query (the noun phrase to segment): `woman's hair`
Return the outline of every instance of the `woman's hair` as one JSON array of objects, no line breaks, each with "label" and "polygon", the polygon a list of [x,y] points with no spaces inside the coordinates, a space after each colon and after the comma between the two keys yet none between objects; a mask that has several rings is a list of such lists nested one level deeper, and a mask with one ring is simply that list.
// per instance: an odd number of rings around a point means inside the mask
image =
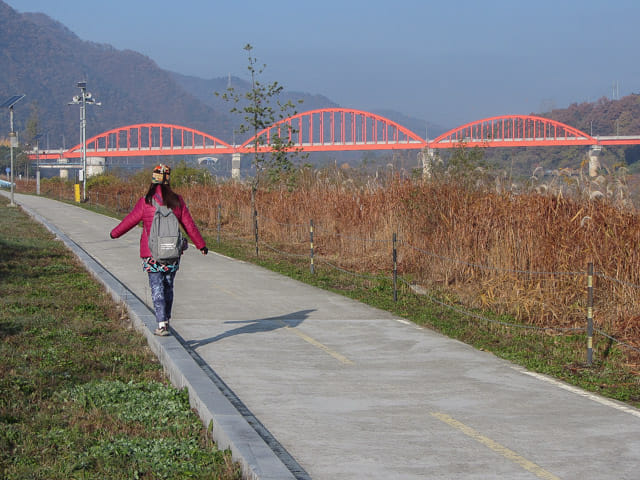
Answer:
[{"label": "woman's hair", "polygon": [[148,192],[146,193],[145,198],[146,203],[151,205],[153,197],[156,191],[156,187],[161,188],[162,196],[163,201],[166,206],[172,209],[176,208],[180,206],[180,199],[178,195],[174,192],[168,184],[156,184],[152,183],[149,188]]}]

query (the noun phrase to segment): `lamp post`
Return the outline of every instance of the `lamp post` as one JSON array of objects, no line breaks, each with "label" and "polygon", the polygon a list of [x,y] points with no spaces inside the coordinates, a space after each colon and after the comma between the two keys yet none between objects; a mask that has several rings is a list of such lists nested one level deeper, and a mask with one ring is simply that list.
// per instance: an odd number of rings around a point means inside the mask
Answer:
[{"label": "lamp post", "polygon": [[82,197],[83,201],[86,201],[86,136],[86,104],[101,105],[101,103],[96,101],[93,97],[92,94],[86,91],[86,81],[77,82],[77,87],[81,89],[81,94],[73,97],[72,101],[68,105],[73,105],[80,104],[80,132],[82,148],[82,171],[83,193]]},{"label": "lamp post", "polygon": [[36,151],[36,194],[40,196],[40,180],[39,159],[39,139],[43,137],[43,134],[39,134],[34,137],[34,139],[36,142],[36,147],[35,145]]},{"label": "lamp post", "polygon": [[10,185],[11,191],[10,202],[10,206],[15,206],[14,199],[14,163],[13,148],[18,146],[17,136],[14,130],[13,115],[13,106],[19,101],[26,96],[25,94],[13,96],[6,100],[0,107],[1,108],[9,107],[10,121],[10,130],[9,134],[10,140]]}]

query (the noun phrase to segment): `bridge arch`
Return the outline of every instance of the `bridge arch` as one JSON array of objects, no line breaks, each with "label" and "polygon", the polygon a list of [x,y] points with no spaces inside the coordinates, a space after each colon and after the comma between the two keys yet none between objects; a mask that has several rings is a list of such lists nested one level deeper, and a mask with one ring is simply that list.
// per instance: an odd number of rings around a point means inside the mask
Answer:
[{"label": "bridge arch", "polygon": [[[145,123],[119,127],[109,130],[90,138],[86,142],[86,151],[88,155],[97,156],[131,156],[184,154],[191,155],[217,153],[232,153],[235,149],[230,145],[216,137],[188,127],[178,125],[159,123]],[[70,158],[82,156],[82,144],[78,144],[64,153],[65,157]]]},{"label": "bridge arch", "polygon": [[[303,112],[281,120],[266,128],[239,146],[233,146],[216,137],[185,126],[161,123],[146,123],[123,126],[106,131],[87,140],[87,155],[98,157],[161,155],[214,155],[252,152],[256,139],[261,139],[258,146],[259,151],[269,151],[273,139],[277,133],[286,141],[291,141],[294,149],[306,151],[328,151],[453,148],[462,143],[468,146],[489,147],[563,146],[572,145],[623,145],[640,144],[640,137],[594,137],[564,123],[541,117],[529,115],[509,115],[490,117],[462,125],[443,134],[430,141],[426,141],[405,127],[389,119],[376,114],[360,110],[340,108],[327,108]],[[61,158],[80,158],[83,146],[79,144],[68,150],[28,155],[31,160],[57,160]]]},{"label": "bridge arch", "polygon": [[387,118],[365,111],[342,108],[326,108],[302,112],[281,120],[262,130],[242,144],[237,150],[243,154],[253,151],[258,140],[258,151],[269,151],[273,138],[278,136],[286,142],[292,142],[294,150],[298,148],[307,151],[381,150],[390,149],[424,148],[426,144],[425,140],[406,128]]},{"label": "bridge arch", "polygon": [[542,117],[527,115],[505,115],[482,119],[460,126],[441,135],[429,142],[429,148],[451,148],[463,142],[466,146],[490,147],[512,147],[535,146],[570,145],[595,145],[599,142],[594,137],[564,123]]}]

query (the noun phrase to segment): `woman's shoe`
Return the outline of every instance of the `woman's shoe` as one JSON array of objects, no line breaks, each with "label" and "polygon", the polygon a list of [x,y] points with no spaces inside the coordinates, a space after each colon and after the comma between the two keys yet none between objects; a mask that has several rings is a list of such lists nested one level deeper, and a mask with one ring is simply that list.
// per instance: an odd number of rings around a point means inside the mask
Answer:
[{"label": "woman's shoe", "polygon": [[170,334],[168,327],[165,326],[157,328],[154,332],[154,334],[158,336],[169,336]]}]

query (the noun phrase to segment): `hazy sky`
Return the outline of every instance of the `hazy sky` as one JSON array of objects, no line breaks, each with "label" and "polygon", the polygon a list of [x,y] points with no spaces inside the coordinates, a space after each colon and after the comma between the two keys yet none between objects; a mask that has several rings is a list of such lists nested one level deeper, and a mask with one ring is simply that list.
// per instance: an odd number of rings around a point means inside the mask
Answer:
[{"label": "hazy sky", "polygon": [[435,1],[423,0],[324,0],[320,1],[164,0],[4,0],[19,12],[42,12],[59,21],[84,40],[110,44],[119,49],[132,49],[150,57],[162,68],[206,79],[231,74],[246,78],[246,53],[242,47],[250,42],[260,63],[266,64],[265,80],[276,80],[287,89],[325,95],[342,106],[366,110],[388,108],[449,127],[496,115],[535,113],[608,96],[640,93],[639,0],[534,0]]}]

